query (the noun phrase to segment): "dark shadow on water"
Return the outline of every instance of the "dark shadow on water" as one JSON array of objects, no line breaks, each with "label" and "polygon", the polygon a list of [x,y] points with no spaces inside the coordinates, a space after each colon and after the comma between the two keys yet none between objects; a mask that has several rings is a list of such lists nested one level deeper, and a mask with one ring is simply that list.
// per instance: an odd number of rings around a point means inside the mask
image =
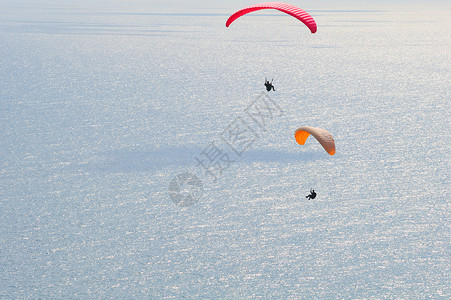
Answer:
[{"label": "dark shadow on water", "polygon": [[[203,160],[208,159],[202,153],[205,148],[197,147],[170,147],[152,150],[144,150],[122,149],[106,152],[99,153],[92,157],[88,158],[89,163],[78,165],[78,170],[82,169],[87,172],[102,173],[118,173],[149,172],[172,167],[176,168],[193,167],[197,167],[198,163],[196,157]],[[230,168],[235,164],[246,163],[282,163],[305,162],[327,159],[328,155],[323,151],[310,151],[301,150],[285,151],[273,149],[251,149],[244,152],[239,156],[230,150],[227,152],[232,161]]]},{"label": "dark shadow on water", "polygon": [[242,155],[241,160],[244,162],[252,162],[291,163],[297,161],[301,162],[321,160],[322,159],[327,158],[325,154],[319,151],[308,152],[304,150],[296,150],[294,146],[292,151],[284,151],[272,149],[265,149],[257,150],[259,149],[254,149],[247,151]]},{"label": "dark shadow on water", "polygon": [[193,165],[195,164],[195,156],[199,154],[202,150],[201,148],[172,147],[149,150],[120,149],[98,154],[95,160],[95,163],[87,167],[90,171],[110,173],[145,172],[162,169],[171,166],[181,167]]}]

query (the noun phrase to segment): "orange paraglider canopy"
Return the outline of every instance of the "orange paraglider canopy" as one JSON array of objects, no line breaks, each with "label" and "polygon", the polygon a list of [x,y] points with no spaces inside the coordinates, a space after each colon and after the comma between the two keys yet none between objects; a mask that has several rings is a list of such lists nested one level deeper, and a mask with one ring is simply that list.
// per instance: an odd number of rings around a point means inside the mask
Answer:
[{"label": "orange paraglider canopy", "polygon": [[331,134],[327,131],[325,129],[312,127],[308,126],[298,128],[295,132],[295,137],[297,144],[304,145],[306,141],[310,134],[314,136],[327,152],[331,155],[335,155],[335,143],[333,138]]}]

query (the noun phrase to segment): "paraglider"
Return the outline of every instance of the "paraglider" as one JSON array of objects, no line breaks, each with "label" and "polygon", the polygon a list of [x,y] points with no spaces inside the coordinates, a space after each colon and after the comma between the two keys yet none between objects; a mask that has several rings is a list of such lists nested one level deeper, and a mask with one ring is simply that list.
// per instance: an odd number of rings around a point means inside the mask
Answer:
[{"label": "paraglider", "polygon": [[305,144],[306,140],[310,135],[310,134],[314,136],[327,152],[331,155],[335,155],[335,142],[332,136],[329,132],[324,129],[307,126],[298,128],[295,132],[295,138],[297,143],[301,145]]},{"label": "paraglider", "polygon": [[274,79],[270,80],[272,81],[270,83],[265,77],[265,81],[264,85],[266,86],[266,90],[269,91],[271,91],[271,88],[274,92],[275,90],[275,89],[272,83]]},{"label": "paraglider", "polygon": [[317,30],[317,26],[315,21],[312,16],[305,11],[300,8],[293,5],[288,4],[280,2],[264,2],[266,3],[261,3],[246,7],[236,12],[230,16],[226,22],[226,27],[229,27],[231,23],[235,21],[238,18],[242,16],[251,12],[260,10],[265,9],[275,9],[285,13],[292,16],[296,18],[302,22],[310,29],[311,33],[315,33]]},{"label": "paraglider", "polygon": [[317,194],[316,193],[312,188],[310,191],[310,194],[305,197],[309,200],[314,199],[315,199]]}]

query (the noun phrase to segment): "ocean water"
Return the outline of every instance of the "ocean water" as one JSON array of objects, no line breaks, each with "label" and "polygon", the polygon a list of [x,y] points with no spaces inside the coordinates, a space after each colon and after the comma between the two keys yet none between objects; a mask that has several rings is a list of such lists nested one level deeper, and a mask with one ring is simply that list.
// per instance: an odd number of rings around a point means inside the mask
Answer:
[{"label": "ocean water", "polygon": [[[224,24],[230,14],[253,1],[200,1],[195,3],[134,0],[124,4],[118,1],[73,2],[6,0],[0,4],[0,298],[219,298],[326,299],[331,298],[450,299],[449,171],[450,167],[450,2],[360,2],[304,1],[296,4],[310,12],[319,26],[314,35],[298,20],[274,11],[260,12],[238,19],[227,29]],[[300,125],[326,128],[335,138],[337,153],[330,157],[311,136],[303,147],[295,143],[294,132]],[[276,91],[265,92],[264,78],[273,79]],[[313,187],[319,195],[309,202],[305,197]],[[212,169],[202,167],[211,157]]]}]

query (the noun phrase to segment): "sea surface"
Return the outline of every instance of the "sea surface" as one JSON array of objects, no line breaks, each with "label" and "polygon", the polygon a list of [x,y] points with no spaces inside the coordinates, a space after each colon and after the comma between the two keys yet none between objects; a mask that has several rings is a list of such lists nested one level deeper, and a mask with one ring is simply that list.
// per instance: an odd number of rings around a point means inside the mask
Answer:
[{"label": "sea surface", "polygon": [[[225,28],[225,20],[234,12],[254,1],[173,1],[4,1],[0,5],[0,298],[43,299],[102,298],[197,299],[201,298],[336,299],[450,299],[450,182],[451,2],[368,1],[339,3],[332,1],[291,1],[311,14],[319,26],[314,35],[298,20],[274,10],[249,14]],[[303,125],[324,128],[334,136],[337,153],[330,157],[312,135],[302,147],[294,139],[294,131]],[[265,91],[264,78],[274,79],[275,91]],[[319,195],[312,201],[305,198],[312,187]]]}]

